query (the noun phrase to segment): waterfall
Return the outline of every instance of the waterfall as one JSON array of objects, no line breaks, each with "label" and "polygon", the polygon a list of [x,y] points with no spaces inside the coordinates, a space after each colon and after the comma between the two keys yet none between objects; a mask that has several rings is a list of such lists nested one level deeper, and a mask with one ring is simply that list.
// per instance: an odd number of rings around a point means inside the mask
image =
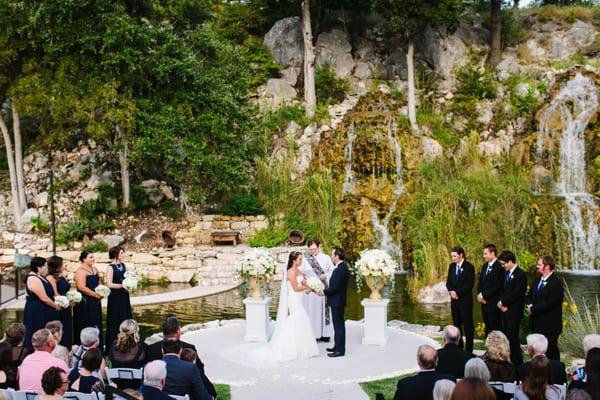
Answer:
[{"label": "waterfall", "polygon": [[379,239],[379,247],[387,252],[398,261],[399,268],[402,270],[403,251],[400,245],[400,241],[394,241],[389,230],[389,223],[392,216],[396,209],[399,197],[404,193],[404,185],[402,177],[402,156],[401,149],[396,136],[396,125],[393,119],[391,119],[388,126],[388,133],[387,138],[394,154],[395,162],[395,166],[396,180],[393,191],[392,200],[383,220],[380,220],[375,209],[370,206],[371,219],[373,224],[373,228]]},{"label": "waterfall", "polygon": [[348,137],[348,142],[344,148],[344,154],[346,162],[345,165],[345,176],[342,188],[342,195],[351,194],[356,194],[355,180],[352,169],[352,154],[354,142],[356,135],[354,121],[349,126],[347,131]]},{"label": "waterfall", "polygon": [[586,165],[584,132],[590,120],[595,114],[598,108],[598,90],[592,80],[578,73],[575,77],[566,84],[544,112],[540,119],[540,134],[537,141],[538,149],[538,163],[542,161],[544,138],[548,138],[551,133],[550,120],[558,114],[563,124],[559,146],[559,178],[555,185],[553,194],[564,198],[566,207],[563,211],[561,225],[566,232],[571,255],[571,270],[593,270],[599,262],[600,248],[598,226],[595,221],[595,215],[598,209],[596,198],[586,191]]}]

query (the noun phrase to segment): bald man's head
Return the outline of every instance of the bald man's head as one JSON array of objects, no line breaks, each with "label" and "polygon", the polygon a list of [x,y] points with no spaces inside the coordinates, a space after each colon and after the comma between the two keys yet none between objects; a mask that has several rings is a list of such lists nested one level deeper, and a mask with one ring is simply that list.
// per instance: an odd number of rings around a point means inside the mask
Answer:
[{"label": "bald man's head", "polygon": [[460,331],[456,326],[452,325],[448,325],[444,328],[443,332],[443,336],[446,344],[450,343],[454,344],[458,344],[460,339]]},{"label": "bald man's head", "polygon": [[436,367],[438,359],[437,352],[432,346],[426,345],[422,345],[418,347],[417,357],[418,365],[422,370],[426,370],[433,369]]}]

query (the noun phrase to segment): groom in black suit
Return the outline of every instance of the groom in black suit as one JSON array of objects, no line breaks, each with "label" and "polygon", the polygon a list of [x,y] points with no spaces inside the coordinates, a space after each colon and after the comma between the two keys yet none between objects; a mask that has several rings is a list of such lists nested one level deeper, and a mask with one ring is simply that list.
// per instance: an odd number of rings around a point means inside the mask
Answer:
[{"label": "groom in black suit", "polygon": [[330,306],[334,329],[334,347],[327,349],[329,357],[339,357],[345,355],[345,334],[344,311],[346,303],[346,294],[349,277],[349,271],[345,265],[344,260],[345,256],[343,248],[335,247],[333,251],[332,261],[335,266],[327,288],[323,292],[327,297],[327,305]]}]

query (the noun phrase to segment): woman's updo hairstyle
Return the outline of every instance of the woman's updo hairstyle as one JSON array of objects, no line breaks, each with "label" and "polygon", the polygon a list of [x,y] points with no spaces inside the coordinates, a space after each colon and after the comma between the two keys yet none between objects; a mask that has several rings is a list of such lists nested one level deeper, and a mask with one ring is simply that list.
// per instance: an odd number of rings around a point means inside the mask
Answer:
[{"label": "woman's updo hairstyle", "polygon": [[292,268],[294,261],[302,254],[298,251],[292,251],[289,256],[287,267],[287,271],[288,270],[291,268]]}]

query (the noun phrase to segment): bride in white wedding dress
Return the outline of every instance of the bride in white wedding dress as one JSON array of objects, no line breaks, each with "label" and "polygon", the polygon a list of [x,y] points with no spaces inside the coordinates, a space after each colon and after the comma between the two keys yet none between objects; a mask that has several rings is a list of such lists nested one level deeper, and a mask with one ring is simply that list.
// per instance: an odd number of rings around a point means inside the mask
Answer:
[{"label": "bride in white wedding dress", "polygon": [[319,351],[312,330],[312,325],[303,304],[309,288],[304,285],[305,277],[299,269],[303,257],[300,252],[292,251],[289,256],[287,267],[281,289],[275,330],[268,345],[270,356],[277,361],[285,361],[310,358],[318,355]]}]

